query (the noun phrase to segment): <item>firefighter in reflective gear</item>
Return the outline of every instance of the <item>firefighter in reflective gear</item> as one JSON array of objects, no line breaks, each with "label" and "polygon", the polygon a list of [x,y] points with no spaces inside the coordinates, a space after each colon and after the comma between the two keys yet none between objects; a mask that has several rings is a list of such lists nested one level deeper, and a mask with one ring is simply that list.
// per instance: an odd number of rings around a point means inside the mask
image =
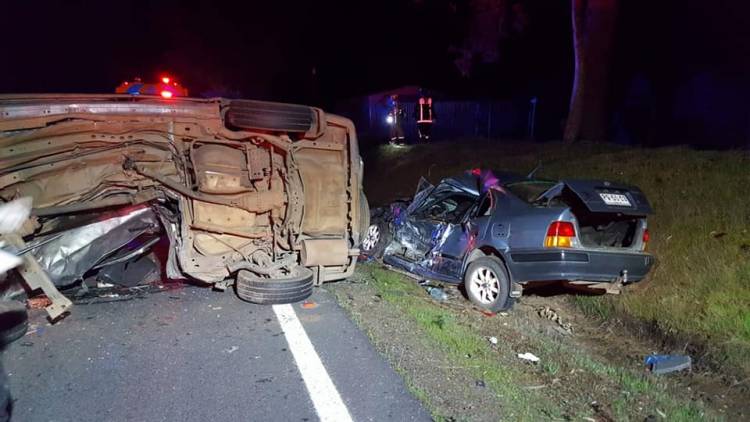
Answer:
[{"label": "firefighter in reflective gear", "polygon": [[389,106],[389,111],[386,118],[387,122],[390,126],[390,144],[403,144],[405,139],[403,127],[402,127],[406,114],[398,99],[397,94],[390,97]]},{"label": "firefighter in reflective gear", "polygon": [[432,105],[432,98],[423,96],[422,95],[419,99],[414,112],[416,120],[419,138],[422,141],[426,141],[430,139],[431,135],[431,131],[435,116]]}]

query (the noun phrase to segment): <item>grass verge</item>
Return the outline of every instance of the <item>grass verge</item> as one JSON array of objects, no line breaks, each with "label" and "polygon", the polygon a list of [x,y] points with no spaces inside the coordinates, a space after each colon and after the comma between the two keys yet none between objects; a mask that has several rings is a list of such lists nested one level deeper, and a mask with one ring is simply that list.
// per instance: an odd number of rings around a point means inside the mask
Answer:
[{"label": "grass verge", "polygon": [[[417,323],[420,331],[409,334],[425,337],[427,347],[436,347],[446,353],[455,366],[464,368],[494,391],[505,420],[556,420],[590,418],[609,420],[642,420],[647,417],[663,414],[670,420],[683,421],[711,420],[717,419],[716,415],[706,410],[701,402],[693,401],[680,393],[668,379],[653,378],[641,371],[616,365],[594,356],[565,338],[556,337],[526,325],[522,316],[511,326],[500,317],[488,318],[463,306],[446,306],[431,300],[415,282],[374,264],[362,265],[358,268],[384,301],[395,308],[405,317]],[[531,351],[542,359],[539,365],[528,364],[516,358],[517,352]],[[499,339],[498,346],[492,346],[486,338],[491,333]],[[405,374],[408,384],[410,374]]]}]

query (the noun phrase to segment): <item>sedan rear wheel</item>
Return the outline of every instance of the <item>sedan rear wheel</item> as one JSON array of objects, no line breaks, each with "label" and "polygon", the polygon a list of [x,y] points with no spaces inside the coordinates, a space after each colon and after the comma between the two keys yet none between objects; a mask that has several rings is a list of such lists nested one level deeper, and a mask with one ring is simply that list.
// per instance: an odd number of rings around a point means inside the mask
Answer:
[{"label": "sedan rear wheel", "polygon": [[510,289],[510,282],[504,264],[498,258],[492,257],[481,257],[470,264],[464,276],[465,289],[470,300],[478,306],[495,312],[509,309],[513,303],[513,299],[509,297]]}]

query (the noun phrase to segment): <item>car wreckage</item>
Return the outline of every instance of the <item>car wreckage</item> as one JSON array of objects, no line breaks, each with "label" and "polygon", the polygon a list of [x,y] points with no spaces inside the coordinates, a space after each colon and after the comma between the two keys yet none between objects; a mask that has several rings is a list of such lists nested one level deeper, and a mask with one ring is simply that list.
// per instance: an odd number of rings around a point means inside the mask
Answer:
[{"label": "car wreckage", "polygon": [[646,216],[653,211],[643,192],[637,187],[601,180],[545,180],[511,173],[474,169],[463,174],[443,179],[436,187],[422,178],[414,198],[371,210],[372,221],[362,241],[362,253],[378,258],[394,268],[421,278],[463,285],[470,300],[478,306],[494,311],[507,310],[521,295],[524,287],[540,282],[564,282],[617,293],[623,284],[643,280],[655,260],[646,251],[649,235]]},{"label": "car wreckage", "polygon": [[[135,261],[149,252],[160,239],[168,239],[169,249],[161,265],[166,278],[186,278],[224,289],[234,285],[239,298],[263,304],[296,302],[310,296],[314,284],[346,278],[354,272],[361,232],[369,225],[368,205],[361,188],[362,166],[353,122],[312,107],[245,100],[177,98],[117,95],[0,95],[0,202],[27,197],[34,199],[31,215],[18,232],[3,235],[0,241],[25,259],[16,277],[26,291],[40,289],[53,301],[47,309],[53,319],[64,313],[72,304],[58,289],[78,283],[91,274]],[[11,276],[3,284],[15,282]]]}]

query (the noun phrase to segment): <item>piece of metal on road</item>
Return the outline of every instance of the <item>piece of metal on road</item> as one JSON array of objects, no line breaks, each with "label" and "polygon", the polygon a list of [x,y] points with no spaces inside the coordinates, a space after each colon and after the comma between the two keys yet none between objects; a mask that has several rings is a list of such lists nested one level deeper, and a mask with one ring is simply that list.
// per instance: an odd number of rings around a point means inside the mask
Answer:
[{"label": "piece of metal on road", "polygon": [[273,305],[273,310],[276,315],[304,382],[317,413],[321,421],[352,421],[351,415],[322,363],[294,310],[291,304],[284,305]]}]

